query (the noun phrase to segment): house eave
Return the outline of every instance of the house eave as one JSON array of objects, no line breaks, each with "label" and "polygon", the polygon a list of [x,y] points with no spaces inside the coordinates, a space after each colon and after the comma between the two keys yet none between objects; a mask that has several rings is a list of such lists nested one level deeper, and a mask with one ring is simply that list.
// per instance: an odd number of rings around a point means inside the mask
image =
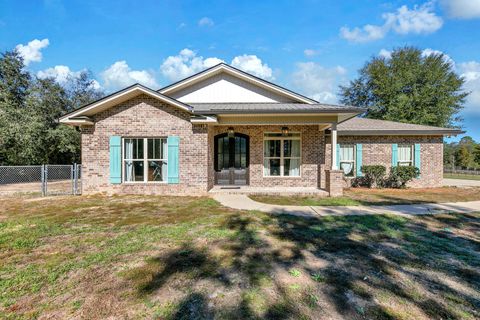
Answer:
[{"label": "house eave", "polygon": [[338,133],[339,136],[376,136],[380,135],[397,136],[454,136],[465,133],[465,131],[459,130],[353,130],[343,131],[339,130]]},{"label": "house eave", "polygon": [[188,105],[169,97],[149,88],[139,84],[135,84],[133,85],[118,91],[66,114],[59,119],[60,123],[72,122],[69,119],[77,118],[81,116],[91,116],[97,113],[105,110],[118,104],[133,98],[141,94],[145,94],[149,96],[171,105],[189,113],[193,113],[193,108]]}]

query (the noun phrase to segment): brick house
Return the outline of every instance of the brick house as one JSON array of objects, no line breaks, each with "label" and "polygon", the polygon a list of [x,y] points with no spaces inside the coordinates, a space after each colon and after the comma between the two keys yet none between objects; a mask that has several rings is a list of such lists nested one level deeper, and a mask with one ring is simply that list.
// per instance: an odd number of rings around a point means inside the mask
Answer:
[{"label": "brick house", "polygon": [[411,187],[434,187],[440,184],[443,171],[443,136],[461,134],[459,130],[358,118],[365,110],[355,107],[323,104],[224,64],[220,64],[156,91],[138,84],[126,88],[76,110],[62,117],[59,122],[81,128],[82,182],[84,192],[163,194],[204,194],[216,186],[241,186],[245,188],[287,188],[324,190],[331,195],[339,195],[350,178],[361,176],[361,165],[382,164],[388,168],[398,165],[413,165],[420,169],[421,175],[411,183]]}]

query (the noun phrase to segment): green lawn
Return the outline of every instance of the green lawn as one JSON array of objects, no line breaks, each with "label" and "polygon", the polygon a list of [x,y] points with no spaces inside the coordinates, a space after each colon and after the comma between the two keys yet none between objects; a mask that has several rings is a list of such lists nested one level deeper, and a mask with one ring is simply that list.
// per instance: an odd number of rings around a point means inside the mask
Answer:
[{"label": "green lawn", "polygon": [[455,179],[472,180],[480,180],[480,175],[475,175],[457,174],[446,174],[446,173],[442,176],[446,179]]},{"label": "green lawn", "polygon": [[372,216],[332,217],[313,219],[229,210],[209,198],[138,196],[85,196],[38,199],[32,198],[0,198],[0,319],[66,318],[103,319],[107,318],[192,319],[478,319],[480,307],[480,214],[448,214],[407,218],[386,215]]},{"label": "green lawn", "polygon": [[259,195],[249,197],[256,201],[270,204],[285,205],[316,206],[347,206],[370,205],[381,205],[404,204],[427,203],[455,202],[480,200],[480,188],[466,188],[444,187],[438,188],[412,189],[378,189],[356,188],[352,188],[344,190],[344,196],[340,197],[293,196],[265,196]]}]

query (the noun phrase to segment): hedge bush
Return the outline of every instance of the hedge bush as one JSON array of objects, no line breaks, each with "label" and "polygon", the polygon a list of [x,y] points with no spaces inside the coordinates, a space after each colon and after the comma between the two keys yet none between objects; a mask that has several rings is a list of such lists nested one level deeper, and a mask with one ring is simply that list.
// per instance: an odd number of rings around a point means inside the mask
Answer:
[{"label": "hedge bush", "polygon": [[410,181],[419,176],[420,171],[417,167],[411,166],[398,166],[390,168],[391,170],[388,184],[392,187],[402,188],[406,188],[406,184]]},{"label": "hedge bush", "polygon": [[386,172],[386,167],[382,165],[366,165],[361,167],[361,169],[364,175],[364,178],[365,182],[369,188],[377,187],[381,187],[383,186],[383,182]]}]

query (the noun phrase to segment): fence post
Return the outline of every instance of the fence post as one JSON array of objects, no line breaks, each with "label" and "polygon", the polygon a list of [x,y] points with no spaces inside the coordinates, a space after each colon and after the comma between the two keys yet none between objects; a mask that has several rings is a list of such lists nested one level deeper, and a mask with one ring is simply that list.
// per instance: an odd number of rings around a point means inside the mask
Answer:
[{"label": "fence post", "polygon": [[73,195],[77,195],[78,182],[76,181],[78,180],[77,165],[78,164],[74,163],[73,168]]},{"label": "fence post", "polygon": [[44,181],[44,188],[45,196],[49,195],[48,194],[48,165],[44,165],[44,174],[45,172]]},{"label": "fence post", "polygon": [[46,195],[45,188],[46,190],[45,185],[45,165],[41,165],[41,188],[42,196],[44,196]]}]

